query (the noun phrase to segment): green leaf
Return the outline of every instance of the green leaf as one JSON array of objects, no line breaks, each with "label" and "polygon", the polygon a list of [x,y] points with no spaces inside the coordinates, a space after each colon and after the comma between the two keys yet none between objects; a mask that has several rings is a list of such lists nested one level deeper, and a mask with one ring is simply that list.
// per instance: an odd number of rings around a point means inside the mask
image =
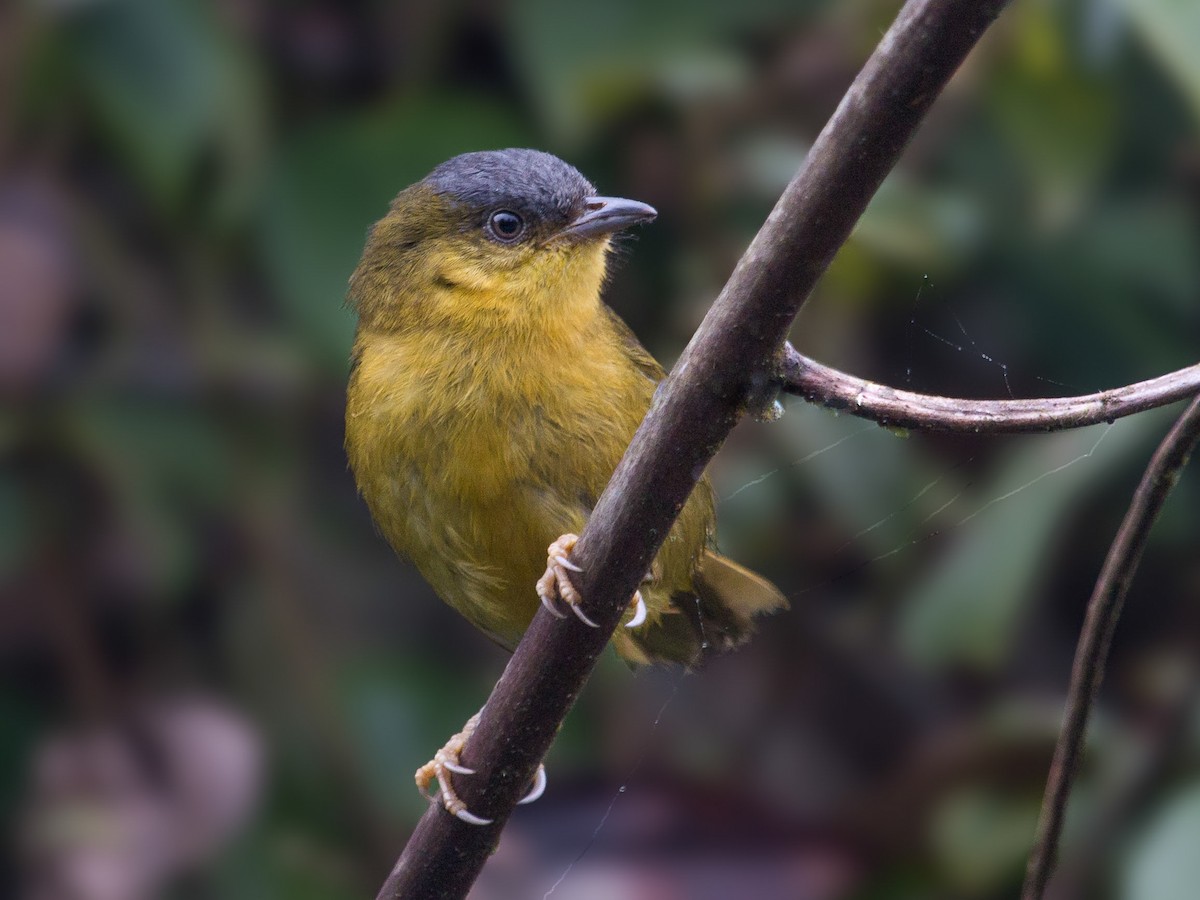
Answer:
[{"label": "green leaf", "polygon": [[588,126],[621,108],[652,86],[671,94],[722,91],[743,81],[740,58],[728,50],[729,33],[796,19],[806,8],[822,5],[772,0],[744,0],[735,4],[719,0],[665,0],[651,4],[637,0],[608,0],[604,3],[566,4],[552,0],[520,0],[512,5],[507,24],[508,37],[527,91],[534,99],[547,125],[565,139],[577,139]]},{"label": "green leaf", "polygon": [[949,880],[960,890],[973,894],[996,888],[1018,873],[1029,848],[1037,821],[1039,804],[1035,796],[1022,796],[983,787],[969,787],[951,794],[934,815],[932,840],[933,848]]},{"label": "green leaf", "polygon": [[721,506],[721,516],[738,515],[737,508],[776,495],[771,502],[778,502],[785,481],[796,480],[820,497],[830,516],[843,520],[843,529],[853,536],[852,543],[872,556],[886,552],[909,540],[922,519],[944,504],[955,491],[955,478],[935,467],[926,465],[917,448],[895,432],[859,418],[808,405],[789,400],[784,417],[771,425],[772,432],[781,435],[791,457],[790,464],[729,487],[722,486],[722,495],[730,499]]},{"label": "green leaf", "polygon": [[1007,144],[1021,162],[1030,183],[1030,196],[1036,201],[1039,223],[1053,226],[1074,217],[1106,169],[1115,151],[1118,132],[1117,106],[1110,88],[1094,70],[1086,70],[1072,54],[1064,29],[1054,20],[1054,11],[1043,4],[1024,7],[1018,17],[1014,50],[1006,65],[998,68],[988,83],[986,93],[990,109]]},{"label": "green leaf", "polygon": [[854,229],[852,241],[861,245],[874,256],[924,270],[935,267],[945,273],[949,262],[959,260],[971,250],[976,249],[984,236],[984,222],[979,210],[965,194],[923,186],[899,173],[893,173],[884,182]]},{"label": "green leaf", "polygon": [[393,657],[359,657],[339,674],[339,700],[371,784],[385,798],[384,807],[402,812],[409,821],[416,822],[428,803],[414,788],[411,772],[429,758],[430,754],[461,728],[487,690],[485,686],[442,664],[442,660],[409,655],[403,661]]},{"label": "green leaf", "polygon": [[[1194,311],[1196,286],[1200,281],[1200,261],[1195,250],[1200,238],[1193,212],[1181,198],[1162,198],[1141,202],[1114,200],[1096,209],[1063,250],[1069,257],[1058,261],[1080,273],[1086,287],[1103,291],[1114,317],[1122,306],[1128,306],[1130,296],[1137,296],[1140,301],[1153,303],[1165,312],[1186,316]],[[1089,291],[1089,297],[1078,302],[1081,307],[1103,317],[1104,312],[1091,305],[1095,292]]]},{"label": "green leaf", "polygon": [[340,900],[363,893],[364,887],[350,851],[317,834],[301,830],[292,823],[269,823],[252,834],[241,838],[210,870],[211,895],[233,900]]},{"label": "green leaf", "polygon": [[1195,286],[1200,280],[1200,261],[1194,249],[1200,236],[1193,216],[1181,201],[1165,197],[1146,200],[1115,198],[1097,203],[1071,231],[1025,244],[1007,258],[1017,282],[1013,288],[1031,297],[1043,297],[1047,310],[1064,317],[1073,343],[1051,351],[1060,357],[1075,352],[1081,357],[1106,359],[1105,379],[1132,381],[1191,361],[1194,344],[1186,326],[1195,308]]},{"label": "green leaf", "polygon": [[71,434],[77,453],[102,475],[117,508],[118,526],[131,534],[143,575],[155,590],[165,591],[185,583],[196,561],[197,539],[193,530],[199,514],[225,508],[239,489],[234,480],[233,458],[223,432],[199,410],[172,404],[89,398],[72,411]]},{"label": "green leaf", "polygon": [[1119,0],[1130,20],[1167,74],[1173,78],[1198,119],[1200,119],[1200,55],[1197,51],[1197,42],[1200,37],[1200,5],[1190,0]]},{"label": "green leaf", "polygon": [[1123,880],[1121,900],[1194,900],[1200,880],[1200,855],[1196,852],[1200,843],[1200,782],[1195,782],[1175,796],[1148,826],[1135,847]]},{"label": "green leaf", "polygon": [[33,546],[33,536],[30,529],[30,518],[29,500],[17,479],[5,473],[0,478],[0,581],[12,574],[21,561],[27,557]]},{"label": "green leaf", "polygon": [[127,161],[130,173],[142,182],[162,208],[180,215],[201,190],[210,206],[226,212],[237,206],[244,210],[256,179],[263,145],[263,89],[248,54],[220,29],[207,7],[188,0],[117,0],[92,5],[67,20],[65,36],[68,64],[76,88],[89,105],[99,125]]},{"label": "green leaf", "polygon": [[0,690],[0,809],[15,810],[19,802],[28,802],[31,760],[35,745],[50,726],[51,713],[46,704],[30,692],[27,684],[20,684],[17,679],[10,679],[4,690]]},{"label": "green leaf", "polygon": [[[1008,656],[1021,616],[1035,596],[1035,585],[1056,548],[1055,533],[1075,503],[1087,492],[1104,481],[1135,452],[1145,446],[1144,438],[1162,417],[1147,417],[1077,431],[1022,439],[1026,445],[1015,449],[999,473],[972,498],[957,502],[954,528],[946,535],[952,543],[938,565],[931,566],[927,577],[913,586],[905,603],[900,629],[900,642],[911,659],[927,667],[970,665],[987,669],[998,665]],[[1108,526],[1114,534],[1120,522],[1114,520]]]}]

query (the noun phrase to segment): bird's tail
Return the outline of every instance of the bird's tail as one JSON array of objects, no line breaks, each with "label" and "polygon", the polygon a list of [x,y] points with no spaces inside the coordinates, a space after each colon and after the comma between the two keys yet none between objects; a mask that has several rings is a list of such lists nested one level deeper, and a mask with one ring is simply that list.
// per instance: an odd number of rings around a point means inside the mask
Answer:
[{"label": "bird's tail", "polygon": [[782,593],[767,579],[714,552],[706,551],[701,558],[693,578],[693,592],[672,596],[672,614],[664,615],[655,623],[635,632],[618,633],[615,637],[619,654],[633,663],[675,662],[690,666],[700,665],[706,656],[731,650],[747,640],[752,633],[754,617],[786,608],[788,604]]}]

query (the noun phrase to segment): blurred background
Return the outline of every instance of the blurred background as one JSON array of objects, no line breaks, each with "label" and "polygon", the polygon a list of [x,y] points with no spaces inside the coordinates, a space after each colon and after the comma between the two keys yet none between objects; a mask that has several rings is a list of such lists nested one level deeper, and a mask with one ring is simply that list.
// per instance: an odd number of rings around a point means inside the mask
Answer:
[{"label": "blurred background", "polygon": [[[651,202],[661,217],[626,244],[608,298],[665,365],[676,357],[899,4],[784,0],[325,2],[321,0],[27,0],[0,5],[0,806],[5,824],[0,893],[28,900],[372,897],[424,806],[411,774],[483,702],[507,657],[442,604],[374,532],[343,460],[341,415],[353,323],[342,298],[367,230],[396,192],[456,152],[517,145],[549,149],[577,165],[603,192]],[[995,439],[902,435],[790,401],[781,422],[740,426],[714,465],[724,551],[773,578],[794,602],[743,650],[691,675],[602,663],[552,749],[547,797],[519,810],[473,896],[584,898],[1009,898],[1020,884],[1085,601],[1144,465],[1177,408],[1071,434]],[[1168,0],[1017,0],[956,77],[798,320],[792,337],[803,352],[864,377],[936,393],[985,397],[1060,395],[1108,388],[1197,362],[1200,332],[1200,7]],[[1192,469],[1171,498],[1128,600],[1068,825],[1058,897],[1190,899],[1200,878],[1200,474]]]}]

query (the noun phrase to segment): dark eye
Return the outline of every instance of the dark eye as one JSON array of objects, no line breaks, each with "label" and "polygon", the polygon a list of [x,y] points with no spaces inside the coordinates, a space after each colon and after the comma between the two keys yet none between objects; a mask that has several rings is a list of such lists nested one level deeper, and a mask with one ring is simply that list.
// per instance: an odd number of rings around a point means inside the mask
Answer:
[{"label": "dark eye", "polygon": [[508,210],[498,210],[491,215],[488,221],[488,227],[492,235],[497,239],[503,242],[510,242],[516,240],[524,231],[524,220],[517,214]]}]

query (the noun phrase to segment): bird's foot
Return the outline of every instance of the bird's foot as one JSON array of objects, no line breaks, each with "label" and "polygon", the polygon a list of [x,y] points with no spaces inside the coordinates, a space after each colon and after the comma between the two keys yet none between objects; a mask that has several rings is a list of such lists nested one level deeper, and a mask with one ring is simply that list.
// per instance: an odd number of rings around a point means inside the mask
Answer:
[{"label": "bird's foot", "polygon": [[[570,559],[570,554],[578,540],[578,535],[568,533],[561,536],[548,547],[547,569],[537,582],[536,589],[542,603],[550,613],[559,618],[565,618],[565,613],[559,608],[562,603],[583,623],[594,628],[599,626],[585,614],[581,607],[582,597],[570,580],[569,572],[582,572],[581,568]],[[647,608],[640,591],[635,592],[629,604],[634,613],[624,627],[635,628],[643,624],[647,616]]]},{"label": "bird's foot", "polygon": [[462,766],[459,761],[460,753],[479,722],[479,712],[467,721],[462,730],[455,734],[435,754],[432,760],[420,767],[415,774],[415,781],[422,794],[432,801],[436,797],[429,792],[430,783],[436,778],[439,783],[442,804],[448,812],[468,824],[479,825],[491,824],[493,820],[477,816],[468,810],[465,803],[459,798],[452,785],[450,774],[470,775],[475,774],[475,770]]},{"label": "bird's foot", "polygon": [[[458,796],[451,783],[450,774],[473,775],[475,770],[462,766],[459,760],[460,753],[479,722],[480,713],[476,713],[467,721],[462,730],[450,738],[444,746],[436,752],[432,760],[419,768],[415,774],[415,781],[422,794],[432,801],[436,799],[429,791],[430,784],[435,778],[439,782],[442,805],[448,812],[467,824],[483,826],[493,823],[493,819],[480,817],[472,813]],[[545,790],[547,782],[545,766],[539,765],[532,787],[518,804],[525,804],[533,802],[540,798]]]}]

